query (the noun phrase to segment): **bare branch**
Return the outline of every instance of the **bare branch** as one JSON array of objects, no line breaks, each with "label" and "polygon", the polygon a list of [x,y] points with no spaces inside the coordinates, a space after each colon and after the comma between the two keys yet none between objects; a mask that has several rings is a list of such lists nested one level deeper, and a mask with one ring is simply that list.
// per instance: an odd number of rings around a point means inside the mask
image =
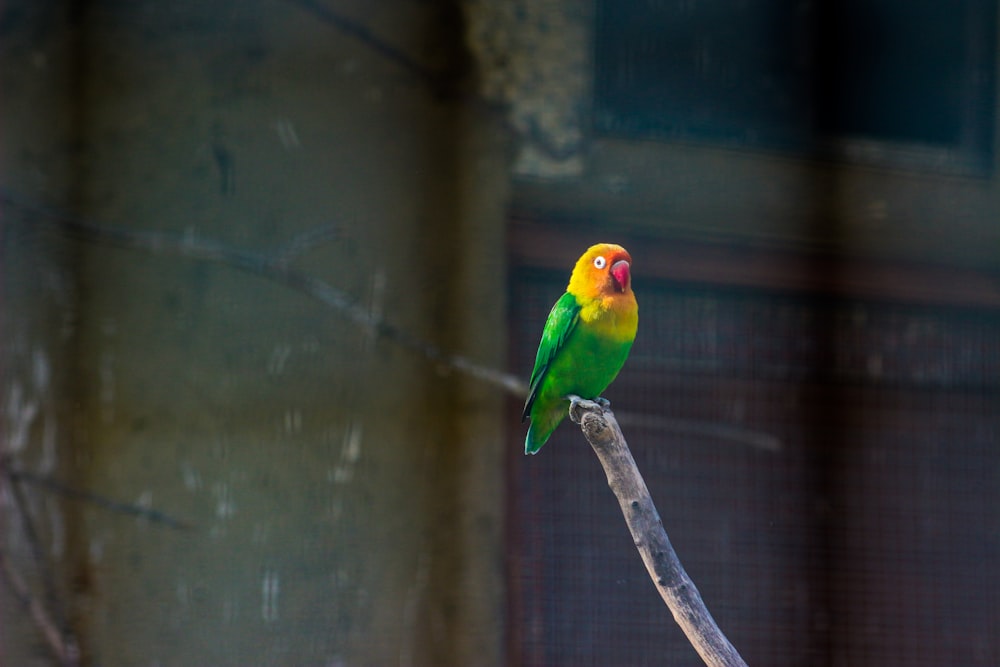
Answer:
[{"label": "bare branch", "polygon": [[[377,335],[426,358],[444,372],[455,370],[489,383],[521,398],[527,394],[527,386],[519,377],[480,364],[462,355],[453,354],[398,327],[371,312],[342,291],[316,277],[288,266],[288,248],[274,256],[233,248],[219,242],[188,235],[181,235],[162,232],[140,231],[93,223],[41,205],[29,202],[0,187],[0,203],[15,207],[79,241],[144,251],[160,255],[171,255],[220,264],[262,277],[306,295],[337,311],[368,333]],[[292,255],[302,251],[301,245],[292,241]]]},{"label": "bare branch", "polygon": [[114,500],[100,494],[68,485],[49,476],[39,474],[13,467],[7,459],[0,459],[0,470],[12,483],[12,488],[17,492],[16,483],[25,483],[34,485],[64,497],[89,503],[114,512],[131,515],[172,528],[181,530],[194,528],[193,524],[184,521],[157,510]]},{"label": "bare branch", "polygon": [[569,414],[572,421],[578,424],[598,457],[607,475],[609,486],[617,498],[629,529],[649,575],[667,606],[697,652],[708,667],[746,667],[746,663],[718,627],[703,601],[694,583],[687,574],[673,549],[654,504],[613,413],[595,402],[571,395]]},{"label": "bare branch", "polygon": [[[228,266],[272,281],[306,295],[340,312],[369,335],[381,337],[431,361],[441,373],[456,371],[488,383],[522,400],[527,394],[527,384],[517,376],[478,363],[465,356],[451,353],[398,327],[325,281],[289,266],[290,262],[305,252],[339,237],[340,229],[332,222],[317,227],[295,237],[275,252],[268,254],[240,250],[210,239],[162,232],[138,231],[90,222],[25,198],[0,186],[0,204],[11,206],[70,237],[83,242],[109,245],[157,254],[171,255]],[[780,451],[782,444],[775,436],[741,427],[623,412],[620,416],[622,423],[727,441],[773,452]]]},{"label": "bare branch", "polygon": [[35,527],[35,522],[29,507],[29,503],[23,489],[5,474],[10,482],[11,497],[13,501],[13,507],[20,521],[23,532],[31,552],[35,565],[39,572],[43,586],[44,601],[62,627],[66,627],[66,618],[57,589],[55,574],[48,553],[43,545],[41,537]]},{"label": "bare branch", "polygon": [[74,639],[63,635],[52,620],[45,608],[31,592],[25,580],[11,565],[1,545],[0,547],[0,572],[8,583],[11,590],[21,603],[27,607],[30,616],[44,638],[47,645],[61,665],[68,667],[76,667],[80,660],[80,651]]},{"label": "bare branch", "polygon": [[706,420],[693,420],[642,413],[620,412],[617,417],[620,424],[630,427],[653,429],[669,433],[675,436],[689,438],[708,438],[719,441],[727,442],[773,453],[782,451],[783,445],[780,439],[773,434],[746,428],[742,426],[725,424]]},{"label": "bare branch", "polygon": [[295,4],[344,33],[353,37],[375,52],[423,81],[436,93],[441,86],[442,73],[437,72],[421,64],[401,50],[376,36],[368,27],[315,0],[287,0],[291,4]]},{"label": "bare branch", "polygon": [[317,247],[323,243],[342,238],[343,234],[339,226],[332,224],[325,224],[310,229],[295,237],[276,252],[272,258],[275,263],[281,265],[287,265],[302,254]]},{"label": "bare branch", "polygon": [[10,474],[7,458],[0,460],[0,469],[9,483],[14,508],[20,520],[22,528],[41,578],[46,604],[32,594],[26,581],[13,567],[0,548],[0,570],[17,598],[27,607],[30,616],[61,665],[76,667],[79,662],[80,653],[74,637],[68,632],[62,632],[59,627],[68,627],[58,593],[54,572],[32,518],[24,492]]}]

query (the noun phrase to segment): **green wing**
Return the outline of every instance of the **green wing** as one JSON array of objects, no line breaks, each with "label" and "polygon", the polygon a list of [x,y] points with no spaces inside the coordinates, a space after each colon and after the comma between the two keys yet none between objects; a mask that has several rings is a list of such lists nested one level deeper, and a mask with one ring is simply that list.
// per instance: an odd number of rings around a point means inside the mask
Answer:
[{"label": "green wing", "polygon": [[574,296],[565,292],[554,305],[546,321],[537,353],[534,367],[529,384],[529,393],[522,415],[522,422],[527,418],[543,381],[553,360],[559,352],[579,321],[580,308]]}]

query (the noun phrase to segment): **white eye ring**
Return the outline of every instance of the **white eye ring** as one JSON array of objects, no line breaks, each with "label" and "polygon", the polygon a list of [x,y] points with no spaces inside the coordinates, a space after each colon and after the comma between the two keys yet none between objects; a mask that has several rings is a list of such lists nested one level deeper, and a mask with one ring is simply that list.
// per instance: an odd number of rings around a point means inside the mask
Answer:
[{"label": "white eye ring", "polygon": [[604,256],[597,256],[593,261],[594,266],[598,269],[602,269],[606,267],[607,262]]}]

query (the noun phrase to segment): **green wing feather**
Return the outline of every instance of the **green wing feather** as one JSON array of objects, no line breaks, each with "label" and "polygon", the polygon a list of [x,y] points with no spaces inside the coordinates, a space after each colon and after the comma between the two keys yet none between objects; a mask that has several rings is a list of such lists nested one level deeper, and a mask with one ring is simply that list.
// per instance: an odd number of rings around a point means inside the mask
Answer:
[{"label": "green wing feather", "polygon": [[529,385],[529,393],[522,415],[522,423],[528,416],[532,406],[538,395],[539,389],[549,369],[552,362],[564,345],[570,334],[576,327],[579,320],[580,306],[574,296],[567,292],[555,303],[549,314],[544,327]]}]

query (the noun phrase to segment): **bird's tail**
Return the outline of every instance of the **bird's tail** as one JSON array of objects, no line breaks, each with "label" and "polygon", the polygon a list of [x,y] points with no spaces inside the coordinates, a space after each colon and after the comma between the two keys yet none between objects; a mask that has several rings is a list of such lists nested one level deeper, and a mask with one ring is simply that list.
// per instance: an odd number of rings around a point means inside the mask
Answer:
[{"label": "bird's tail", "polygon": [[548,438],[540,438],[536,431],[534,422],[529,427],[525,442],[525,454],[536,454],[545,443]]},{"label": "bird's tail", "polygon": [[525,441],[525,454],[536,454],[547,441],[553,432],[566,415],[569,404],[567,400],[564,406],[561,402],[557,409],[546,413],[539,411],[531,414],[531,421]]}]

